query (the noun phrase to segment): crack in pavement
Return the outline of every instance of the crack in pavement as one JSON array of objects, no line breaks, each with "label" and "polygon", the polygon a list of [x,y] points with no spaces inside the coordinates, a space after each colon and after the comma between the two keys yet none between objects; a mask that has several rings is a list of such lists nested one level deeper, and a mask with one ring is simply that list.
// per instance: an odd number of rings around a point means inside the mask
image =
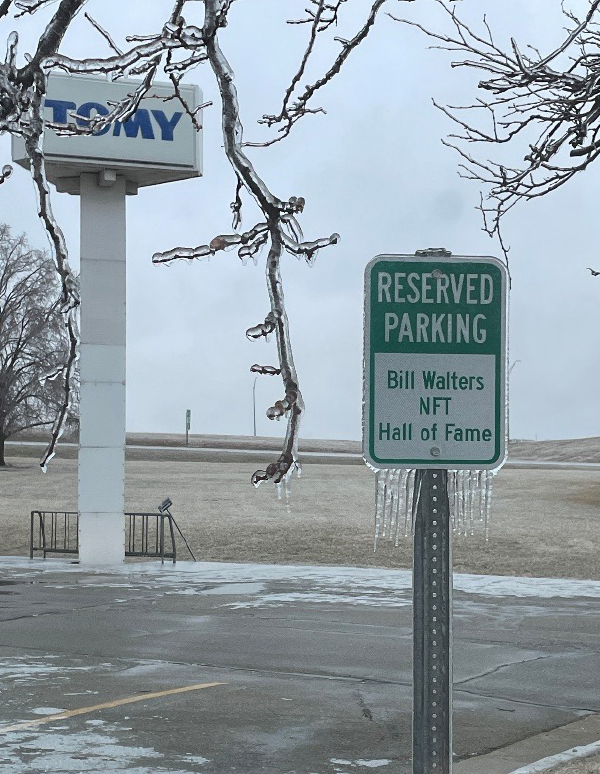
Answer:
[{"label": "crack in pavement", "polygon": [[527,658],[510,662],[506,664],[502,664],[480,674],[470,677],[458,682],[453,682],[453,687],[461,686],[478,679],[484,678],[508,668],[517,665],[546,659],[553,658],[555,654],[549,654],[531,658]]},{"label": "crack in pavement", "polygon": [[536,702],[531,700],[507,698],[508,697],[499,694],[482,692],[461,688],[454,689],[453,693],[463,693],[472,696],[491,699],[517,705],[536,707],[543,709],[552,709],[567,712],[586,714],[596,714],[600,713],[600,707],[590,708],[592,707],[578,707],[540,702]]}]

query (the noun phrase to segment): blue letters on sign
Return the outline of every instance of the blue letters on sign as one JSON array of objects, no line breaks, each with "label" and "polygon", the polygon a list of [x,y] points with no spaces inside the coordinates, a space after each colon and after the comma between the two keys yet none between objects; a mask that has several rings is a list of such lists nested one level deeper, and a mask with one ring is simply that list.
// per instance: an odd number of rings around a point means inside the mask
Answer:
[{"label": "blue letters on sign", "polygon": [[[79,126],[84,127],[89,123],[84,118],[90,118],[93,110],[98,114],[103,115],[107,115],[109,111],[105,106],[99,103],[91,102],[87,102],[80,106],[77,112],[78,118],[76,119]],[[93,132],[94,137],[105,134],[110,130],[110,126],[108,125],[101,129]]]},{"label": "blue letters on sign", "polygon": [[173,141],[173,134],[175,126],[177,125],[183,114],[180,112],[175,112],[169,122],[164,112],[160,110],[151,110],[152,114],[159,125],[161,129],[162,135],[161,139],[165,141]]},{"label": "blue letters on sign", "polygon": [[73,102],[59,100],[45,99],[44,106],[52,109],[52,122],[62,124],[69,124],[68,115],[68,111],[75,110],[76,106]]},{"label": "blue letters on sign", "polygon": [[[132,117],[125,122],[114,122],[112,136],[121,136],[122,129],[126,138],[137,138],[140,134],[142,139],[151,140],[157,139],[150,114],[151,113],[159,131],[161,141],[173,142],[174,136],[174,131],[183,115],[183,112],[176,112],[169,118],[160,110],[139,108]],[[75,113],[77,125],[84,128],[93,115],[108,115],[109,110],[105,105],[95,102],[86,102],[78,108],[75,103],[65,100],[45,99],[44,106],[52,110],[52,122],[59,124],[68,124],[70,114]],[[109,125],[93,132],[93,136],[104,135],[110,131],[111,126]]]},{"label": "blue letters on sign", "polygon": [[123,123],[119,122],[114,123],[113,135],[119,136],[121,131],[122,126],[127,137],[136,138],[140,130],[142,138],[151,140],[155,139],[150,119],[149,112],[145,109],[138,109],[132,117]]}]

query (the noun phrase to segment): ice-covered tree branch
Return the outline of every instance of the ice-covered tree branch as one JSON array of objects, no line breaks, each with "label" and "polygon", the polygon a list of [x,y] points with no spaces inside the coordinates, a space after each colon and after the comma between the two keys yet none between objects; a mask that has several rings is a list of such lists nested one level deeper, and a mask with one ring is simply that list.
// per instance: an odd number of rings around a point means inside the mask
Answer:
[{"label": "ice-covered tree branch", "polygon": [[[282,140],[289,135],[295,123],[306,115],[325,112],[322,107],[310,107],[309,103],[316,93],[333,80],[340,71],[352,52],[366,39],[374,25],[378,14],[386,0],[374,0],[363,25],[351,39],[334,38],[341,46],[341,50],[330,67],[321,76],[297,91],[310,59],[315,52],[318,35],[327,31],[339,21],[340,8],[344,0],[338,0],[333,5],[320,0],[311,0],[316,10],[306,9],[307,18],[289,21],[290,24],[311,23],[309,39],[298,69],[292,78],[291,82],[284,95],[280,111],[276,114],[265,114],[259,122],[271,127],[279,125],[277,136],[264,142],[247,142],[247,146],[266,147]],[[401,2],[412,2],[415,0],[401,0]]]},{"label": "ice-covered tree branch", "polygon": [[[69,264],[64,236],[53,214],[48,186],[46,181],[41,143],[43,129],[42,104],[46,89],[46,79],[42,66],[45,59],[56,52],[72,20],[84,4],[86,0],[61,0],[57,9],[39,40],[35,53],[23,67],[17,67],[18,35],[14,31],[9,36],[5,61],[0,67],[0,133],[6,131],[22,137],[30,161],[31,171],[38,202],[38,213],[48,235],[61,285],[61,308],[68,336],[71,343],[67,360],[63,369],[63,402],[53,426],[50,442],[41,462],[43,469],[52,456],[70,406],[72,394],[71,385],[77,354],[77,308],[79,304],[79,294]],[[30,13],[37,10],[43,3],[19,4]],[[7,164],[2,171],[2,182],[9,176],[11,167]],[[4,3],[0,11],[8,12],[10,4]]]},{"label": "ice-covered tree branch", "polygon": [[[220,42],[220,34],[237,7],[235,0],[204,0],[200,3],[187,0],[164,1],[165,21],[154,34],[140,35],[133,29],[122,44],[89,12],[85,16],[109,48],[106,56],[75,57],[58,50],[67,30],[86,0],[61,0],[38,43],[34,55],[20,68],[17,63],[17,35],[9,37],[7,59],[0,69],[0,129],[24,137],[39,202],[39,214],[48,232],[63,290],[61,297],[71,345],[70,366],[64,375],[65,395],[69,392],[71,369],[78,348],[75,312],[79,299],[68,264],[64,237],[52,214],[50,193],[45,178],[41,141],[44,125],[42,111],[47,75],[56,69],[74,75],[104,74],[111,79],[137,76],[136,85],[124,99],[111,106],[107,115],[80,116],[72,113],[73,123],[59,128],[59,133],[97,133],[110,124],[129,120],[152,89],[155,76],[169,79],[174,89],[173,98],[179,100],[196,129],[200,129],[199,112],[203,106],[191,108],[181,95],[180,84],[199,64],[208,66],[219,90],[224,152],[233,170],[236,184],[232,234],[220,234],[196,247],[178,247],[153,255],[154,263],[169,263],[178,259],[196,259],[235,249],[244,264],[251,257],[255,264],[262,249],[266,248],[266,280],[270,306],[263,322],[247,329],[248,339],[276,337],[279,366],[252,366],[255,373],[281,376],[283,396],[266,411],[269,419],[288,419],[283,451],[277,460],[253,475],[253,484],[267,479],[280,483],[291,475],[297,464],[299,429],[304,405],[293,357],[283,286],[281,261],[285,255],[293,255],[313,264],[318,251],[338,242],[339,234],[311,239],[304,238],[299,219],[306,203],[301,196],[277,196],[259,174],[248,152],[248,145],[269,145],[286,137],[303,116],[325,111],[319,106],[313,106],[313,98],[338,76],[350,56],[369,35],[386,0],[370,0],[361,18],[347,39],[334,35],[345,20],[350,4],[342,0],[309,0],[303,17],[289,21],[309,34],[277,113],[263,115],[262,124],[277,131],[276,137],[263,143],[245,143],[234,73]],[[28,14],[44,12],[45,0],[0,1],[0,17],[15,9]],[[313,69],[320,40],[338,45],[329,65],[319,71]],[[240,229],[244,200],[251,199],[259,212],[251,228]],[[54,444],[60,431],[60,416],[52,437]],[[3,169],[2,180],[10,174]],[[389,0],[404,3],[415,0]]]},{"label": "ice-covered tree branch", "polygon": [[[484,185],[486,192],[481,204],[485,230],[491,235],[500,235],[502,217],[520,201],[540,197],[560,187],[595,161],[600,154],[600,58],[597,53],[600,40],[600,0],[588,0],[587,13],[581,18],[561,6],[567,22],[563,42],[544,55],[531,45],[523,47],[513,36],[508,47],[498,44],[485,17],[480,31],[462,21],[455,6],[447,0],[435,0],[448,17],[453,32],[437,32],[407,19],[395,19],[419,28],[435,43],[432,47],[447,50],[458,56],[451,66],[472,69],[484,74],[478,85],[483,94],[471,104],[460,106],[438,106],[458,127],[445,142],[459,153],[461,174]],[[519,145],[522,163],[514,165],[487,159],[469,146],[488,145]]]}]

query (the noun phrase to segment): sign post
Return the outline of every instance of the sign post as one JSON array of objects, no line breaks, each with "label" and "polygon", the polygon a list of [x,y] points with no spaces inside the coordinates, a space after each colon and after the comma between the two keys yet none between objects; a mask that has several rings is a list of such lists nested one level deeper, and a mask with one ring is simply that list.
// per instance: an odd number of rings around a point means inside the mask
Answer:
[{"label": "sign post", "polygon": [[433,249],[410,255],[381,255],[369,262],[365,274],[365,317],[363,454],[366,464],[377,469],[416,469],[415,496],[413,587],[413,774],[450,774],[452,765],[452,528],[447,483],[449,470],[490,470],[499,468],[505,460],[505,415],[507,274],[503,263],[492,257],[454,257],[448,251]]},{"label": "sign post", "polygon": [[188,442],[189,436],[189,431],[191,427],[191,410],[187,408],[186,413],[186,446],[190,445],[189,444]]},{"label": "sign post", "polygon": [[[109,114],[111,106],[135,93],[141,82],[128,80],[110,81],[103,78],[51,75],[48,80],[44,109],[45,128],[43,146],[47,179],[60,191],[81,196],[81,246],[80,439],[78,465],[79,556],[81,564],[111,564],[124,560],[124,499],[126,372],[126,194],[137,194],[138,187],[201,176],[201,139],[184,108],[176,103],[171,84],[152,84],[151,93],[128,120],[110,123],[91,133],[63,136],[54,129],[72,127],[86,129],[92,116]],[[201,104],[201,92],[196,86],[180,86],[180,91],[191,111]],[[23,141],[13,136],[12,159],[26,168],[29,164]]]}]

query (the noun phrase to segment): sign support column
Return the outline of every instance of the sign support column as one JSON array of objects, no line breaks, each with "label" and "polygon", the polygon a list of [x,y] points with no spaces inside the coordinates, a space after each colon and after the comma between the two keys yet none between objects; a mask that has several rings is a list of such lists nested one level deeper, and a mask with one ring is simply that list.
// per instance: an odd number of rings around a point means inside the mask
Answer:
[{"label": "sign support column", "polygon": [[[126,194],[136,194],[139,187],[199,177],[202,173],[201,119],[202,95],[198,86],[181,84],[176,91],[188,109],[172,101],[176,95],[172,84],[154,82],[140,103],[134,96],[145,86],[141,80],[120,79],[114,82],[100,76],[49,74],[43,106],[44,121],[43,150],[46,178],[58,191],[81,196],[81,337],[80,358],[81,376],[79,478],[79,555],[81,564],[108,564],[124,560],[125,358],[126,249],[125,212]],[[23,139],[12,136],[12,159],[27,170],[31,164]],[[136,109],[126,120],[110,121],[111,109],[121,101]]]},{"label": "sign support column", "polygon": [[365,316],[363,458],[375,470],[416,470],[415,487],[413,594],[413,666],[414,688],[413,725],[413,774],[452,774],[452,529],[448,488],[448,470],[487,471],[501,468],[506,455],[505,408],[507,274],[505,265],[490,256],[453,256],[448,250],[433,248],[410,255],[381,255],[373,259],[365,270]]},{"label": "sign support column", "polygon": [[103,170],[99,172],[82,174],[80,179],[81,213],[81,343],[80,348],[81,394],[80,435],[78,473],[79,555],[81,564],[112,564],[124,561],[124,489],[125,467],[126,355],[126,180],[111,170]]},{"label": "sign support column", "polygon": [[448,470],[417,470],[415,489],[419,496],[414,528],[413,593],[413,774],[450,774],[452,767],[452,553],[451,545],[452,531],[447,485]]}]

